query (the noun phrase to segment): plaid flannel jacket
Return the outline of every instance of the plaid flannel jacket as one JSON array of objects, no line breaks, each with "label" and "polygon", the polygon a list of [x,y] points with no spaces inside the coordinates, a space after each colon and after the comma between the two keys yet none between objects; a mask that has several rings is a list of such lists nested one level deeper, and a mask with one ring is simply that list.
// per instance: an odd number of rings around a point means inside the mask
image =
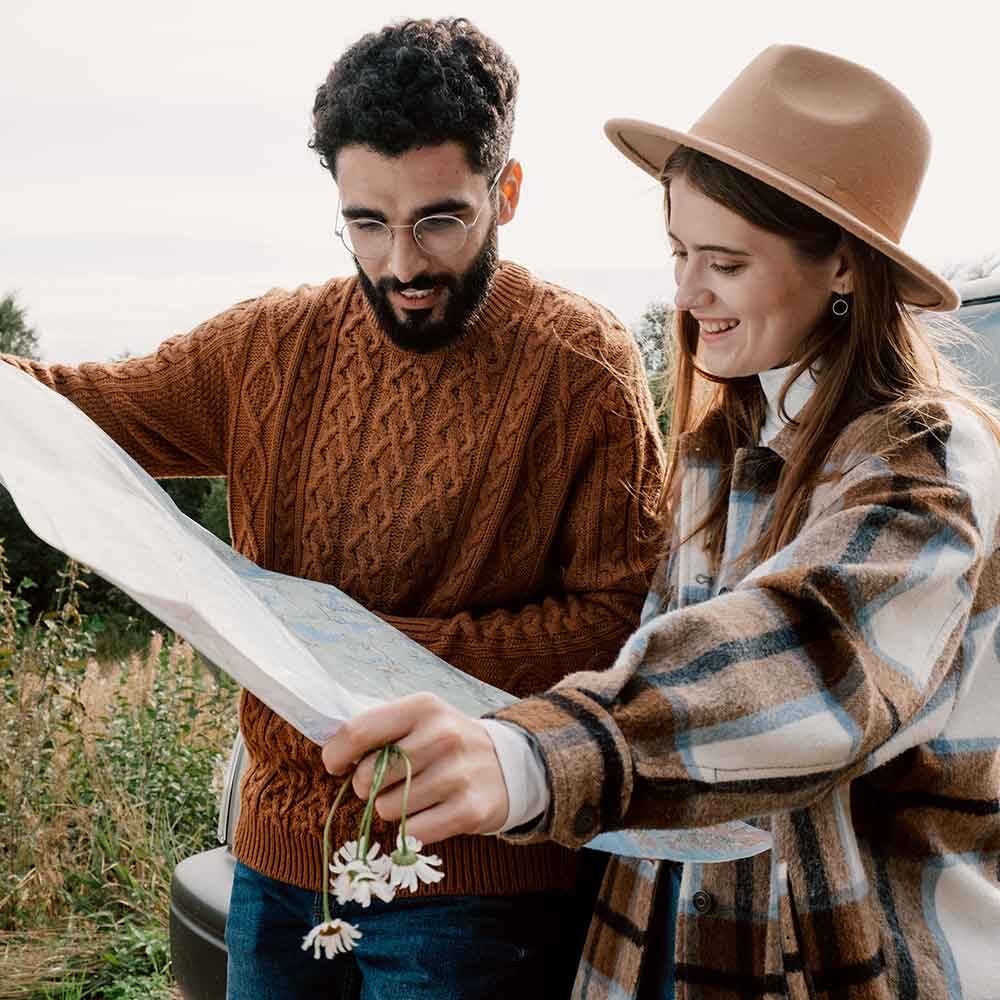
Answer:
[{"label": "plaid flannel jacket", "polygon": [[[895,428],[878,412],[864,416],[865,454],[836,445],[829,463],[839,474],[814,492],[807,519],[792,544],[761,564],[737,569],[732,558],[758,537],[772,510],[773,493],[794,430],[787,427],[768,446],[742,449],[735,458],[723,568],[714,576],[700,545],[688,543],[657,574],[642,624],[608,671],[573,674],[549,692],[496,713],[532,733],[548,772],[553,802],[539,826],[510,838],[525,841],[547,838],[578,847],[604,828],[699,827],[740,818],[771,830],[773,850],[736,863],[684,866],[677,931],[677,997],[685,998],[789,997],[979,999],[1000,997],[1000,567],[997,530],[1000,513],[1000,450],[982,420],[960,405],[943,402],[931,422]],[[576,983],[578,999],[635,997],[645,937],[665,929],[648,927],[658,864],[616,857],[609,865]],[[684,479],[677,528],[683,538],[700,516],[718,471],[704,434],[683,441]],[[891,442],[891,455],[875,458]]]}]

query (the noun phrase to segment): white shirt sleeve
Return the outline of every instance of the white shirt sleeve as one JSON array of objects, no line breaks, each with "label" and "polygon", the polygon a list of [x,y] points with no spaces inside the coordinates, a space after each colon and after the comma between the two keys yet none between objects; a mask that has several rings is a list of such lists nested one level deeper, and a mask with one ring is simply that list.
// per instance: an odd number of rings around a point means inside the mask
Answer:
[{"label": "white shirt sleeve", "polygon": [[502,833],[536,819],[547,810],[550,800],[550,793],[545,766],[534,742],[524,730],[512,723],[491,719],[482,719],[482,723],[491,739],[502,771],[508,794],[509,806],[507,817],[503,825],[496,833]]}]

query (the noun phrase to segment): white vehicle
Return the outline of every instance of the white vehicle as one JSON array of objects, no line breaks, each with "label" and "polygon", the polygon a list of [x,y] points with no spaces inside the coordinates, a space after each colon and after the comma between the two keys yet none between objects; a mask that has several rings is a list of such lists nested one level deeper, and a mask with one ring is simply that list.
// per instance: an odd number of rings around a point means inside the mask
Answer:
[{"label": "white vehicle", "polygon": [[962,305],[956,316],[975,334],[971,343],[959,343],[949,352],[977,384],[990,392],[995,402],[1000,402],[1000,253],[963,263],[949,270],[946,275],[957,287],[962,298]]}]

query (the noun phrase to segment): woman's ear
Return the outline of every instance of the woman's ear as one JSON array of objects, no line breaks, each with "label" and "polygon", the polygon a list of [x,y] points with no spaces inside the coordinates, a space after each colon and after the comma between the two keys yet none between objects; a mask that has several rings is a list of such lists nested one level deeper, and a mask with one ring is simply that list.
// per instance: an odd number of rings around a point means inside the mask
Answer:
[{"label": "woman's ear", "polygon": [[505,175],[499,184],[500,198],[498,214],[498,224],[503,225],[511,221],[516,214],[523,178],[523,170],[518,160],[511,160],[505,170]]},{"label": "woman's ear", "polygon": [[840,295],[852,294],[853,290],[853,270],[846,254],[842,252],[838,255],[838,267],[834,277],[832,288],[833,292]]}]

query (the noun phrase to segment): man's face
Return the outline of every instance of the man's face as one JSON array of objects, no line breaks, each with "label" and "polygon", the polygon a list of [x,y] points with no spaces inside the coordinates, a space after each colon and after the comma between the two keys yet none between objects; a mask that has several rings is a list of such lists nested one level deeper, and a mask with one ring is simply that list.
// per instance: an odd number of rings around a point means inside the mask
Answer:
[{"label": "man's face", "polygon": [[379,259],[356,259],[362,286],[387,336],[400,347],[422,353],[437,350],[460,338],[484,301],[498,263],[496,193],[486,203],[490,180],[469,167],[464,149],[457,142],[415,149],[393,158],[359,145],[346,146],[336,157],[336,174],[344,220],[375,219],[391,226],[410,225],[430,215],[452,214],[470,226],[479,217],[461,248],[445,257],[433,256],[416,243],[411,229],[395,229],[389,251]]}]

